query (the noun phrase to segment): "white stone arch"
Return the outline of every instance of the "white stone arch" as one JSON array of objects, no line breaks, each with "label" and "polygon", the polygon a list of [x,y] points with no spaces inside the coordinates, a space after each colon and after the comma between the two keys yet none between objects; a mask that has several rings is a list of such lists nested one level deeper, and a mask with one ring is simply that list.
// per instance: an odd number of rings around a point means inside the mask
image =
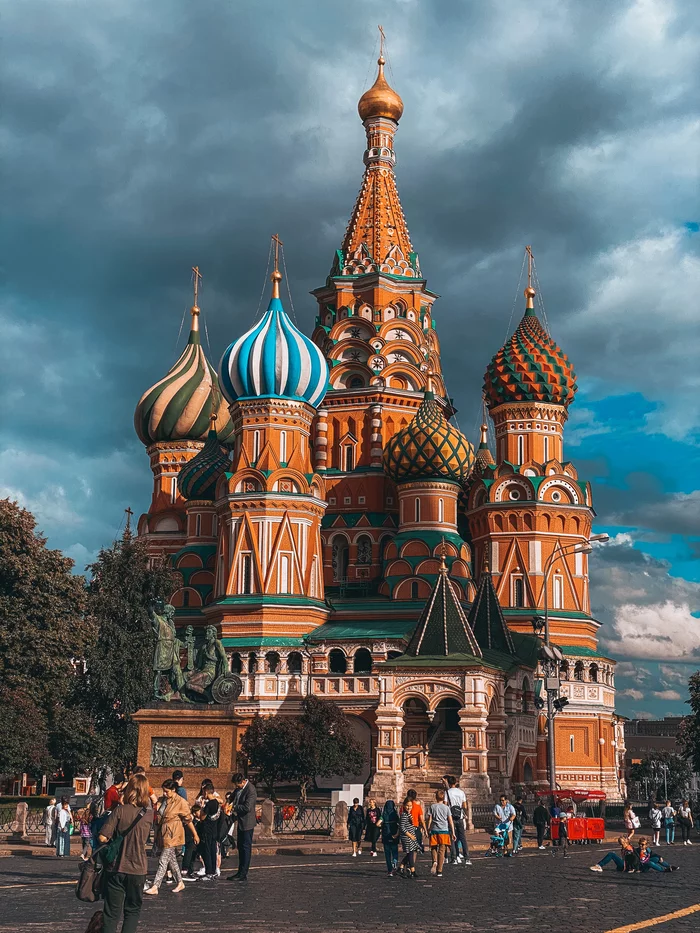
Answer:
[{"label": "white stone arch", "polygon": [[[495,490],[493,496],[493,501],[497,502],[522,501],[529,501],[534,499],[534,491],[531,483],[527,481],[526,477],[519,474],[511,474],[508,479],[500,483]],[[520,495],[514,499],[511,495],[512,490],[517,490]]]},{"label": "white stone arch", "polygon": [[543,500],[545,492],[549,489],[558,486],[566,490],[572,498],[572,503],[576,505],[580,505],[580,495],[573,484],[561,479],[550,479],[541,485],[538,494],[538,499]]}]

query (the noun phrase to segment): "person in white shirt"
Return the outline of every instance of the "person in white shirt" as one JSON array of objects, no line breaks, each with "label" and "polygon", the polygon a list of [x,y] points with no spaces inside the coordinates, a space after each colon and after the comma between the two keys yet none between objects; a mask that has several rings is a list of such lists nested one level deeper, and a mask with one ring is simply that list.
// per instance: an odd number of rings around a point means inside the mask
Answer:
[{"label": "person in white shirt", "polygon": [[[454,826],[455,837],[451,841],[450,861],[454,864],[463,864],[467,866],[471,866],[466,830],[467,805],[466,796],[463,790],[457,786],[457,778],[453,775],[444,775],[442,781],[445,791],[445,802],[450,808]],[[463,854],[460,854],[459,847],[461,843]]]},{"label": "person in white shirt", "polygon": [[58,858],[70,856],[70,829],[72,825],[72,814],[68,797],[63,796],[56,813],[56,854]]},{"label": "person in white shirt", "polygon": [[694,824],[691,807],[688,800],[683,800],[682,804],[678,811],[678,821],[681,827],[682,839],[684,845],[692,845],[690,838],[690,832]]},{"label": "person in white shirt", "polygon": [[507,834],[504,849],[512,846],[513,822],[517,813],[514,808],[510,803],[506,795],[500,795],[499,803],[495,806],[493,812],[497,819],[497,829],[501,829]]},{"label": "person in white shirt", "polygon": [[675,821],[676,811],[672,806],[670,800],[667,800],[665,806],[662,811],[667,845],[674,844],[675,838]]},{"label": "person in white shirt", "polygon": [[45,829],[45,843],[46,847],[53,847],[55,841],[56,803],[56,797],[51,797],[49,804],[45,809],[44,821]]},{"label": "person in white shirt", "polygon": [[654,803],[651,808],[649,813],[649,817],[653,834],[653,845],[658,846],[660,843],[660,831],[663,817],[662,812],[658,804]]}]

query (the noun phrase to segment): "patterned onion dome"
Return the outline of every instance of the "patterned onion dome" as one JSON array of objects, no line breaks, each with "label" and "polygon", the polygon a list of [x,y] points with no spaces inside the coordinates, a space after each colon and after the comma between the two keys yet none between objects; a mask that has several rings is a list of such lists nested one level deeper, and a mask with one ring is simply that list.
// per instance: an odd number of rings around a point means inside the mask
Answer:
[{"label": "patterned onion dome", "polygon": [[229,459],[227,454],[220,444],[215,427],[215,421],[212,417],[209,433],[203,448],[179,471],[177,483],[180,494],[187,500],[208,500],[213,501],[217,480],[229,465]]},{"label": "patterned onion dome", "polygon": [[514,334],[491,360],[485,375],[484,390],[489,408],[507,402],[531,401],[557,404],[568,406],[572,402],[577,388],[574,369],[567,357],[551,338],[535,314],[533,308],[534,289],[529,287],[524,291],[528,300],[526,312]]},{"label": "patterned onion dome", "polygon": [[383,457],[384,471],[398,483],[422,479],[446,480],[461,483],[467,478],[474,464],[474,450],[468,440],[445,419],[441,405],[436,401],[432,391],[426,391],[424,399],[415,416],[408,426],[395,434],[385,446]]},{"label": "patterned onion dome", "polygon": [[329,374],[328,366],[321,350],[295,327],[285,312],[279,297],[280,272],[272,273],[273,294],[264,317],[246,333],[230,345],[224,353],[219,366],[220,384],[226,399],[232,403],[239,399],[262,397],[279,397],[304,401],[314,407],[318,406],[326,393]]},{"label": "patterned onion dome", "polygon": [[191,308],[192,320],[188,342],[181,356],[164,378],[144,393],[137,406],[134,420],[136,432],[145,445],[161,442],[185,440],[204,441],[207,435],[214,397],[216,399],[216,411],[218,424],[222,426],[217,436],[221,442],[226,442],[233,434],[233,427],[226,403],[222,399],[215,370],[207,360],[201,347],[198,318],[200,309],[195,305]]}]

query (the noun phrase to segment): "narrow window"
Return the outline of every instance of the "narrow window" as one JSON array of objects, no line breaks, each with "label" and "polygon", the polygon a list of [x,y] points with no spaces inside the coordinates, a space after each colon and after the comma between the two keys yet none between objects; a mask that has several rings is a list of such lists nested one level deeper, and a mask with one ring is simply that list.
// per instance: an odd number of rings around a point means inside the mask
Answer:
[{"label": "narrow window", "polygon": [[280,433],[280,463],[287,463],[287,432],[283,430]]},{"label": "narrow window", "polygon": [[421,506],[420,499],[416,497],[415,502],[415,523],[419,523],[421,519]]},{"label": "narrow window", "polygon": [[522,578],[514,578],[514,592],[513,596],[514,600],[514,606],[519,608],[524,606],[524,584]]},{"label": "narrow window", "polygon": [[348,445],[345,449],[345,471],[348,472],[354,470],[354,450],[352,446]]},{"label": "narrow window", "polygon": [[241,592],[244,594],[252,594],[252,556],[249,554],[243,554],[241,560]]},{"label": "narrow window", "polygon": [[575,748],[575,737],[572,733],[570,736],[569,746],[570,744],[570,752],[574,754]]},{"label": "narrow window", "polygon": [[417,599],[418,597],[418,583],[414,581],[414,582],[411,583],[411,599]]},{"label": "narrow window", "polygon": [[171,503],[175,503],[177,496],[177,478],[172,476],[171,481]]},{"label": "narrow window", "polygon": [[183,607],[188,607],[190,604],[190,595],[189,590],[185,589],[183,592],[183,599],[182,603]]},{"label": "narrow window", "polygon": [[260,430],[255,430],[253,434],[253,461],[255,462],[259,458],[260,452]]},{"label": "narrow window", "polygon": [[195,536],[197,537],[201,536],[201,514],[197,514],[195,524]]},{"label": "narrow window", "polygon": [[224,568],[224,558],[223,554],[220,554],[218,564],[218,592],[223,593],[225,589]]},{"label": "narrow window", "polygon": [[215,514],[212,518],[212,536],[216,536],[218,531],[218,518]]},{"label": "narrow window", "polygon": [[289,593],[289,557],[282,555],[280,558],[279,581],[279,593]]},{"label": "narrow window", "polygon": [[544,440],[544,458],[545,464],[549,459],[549,437],[545,435]]},{"label": "narrow window", "polygon": [[553,608],[558,609],[562,609],[564,600],[563,597],[563,578],[559,575],[555,575],[553,582]]},{"label": "narrow window", "polygon": [[444,500],[439,498],[438,503],[438,519],[439,523],[444,523]]},{"label": "narrow window", "polygon": [[518,464],[522,464],[525,460],[524,449],[524,435],[519,435],[517,440],[518,446]]}]

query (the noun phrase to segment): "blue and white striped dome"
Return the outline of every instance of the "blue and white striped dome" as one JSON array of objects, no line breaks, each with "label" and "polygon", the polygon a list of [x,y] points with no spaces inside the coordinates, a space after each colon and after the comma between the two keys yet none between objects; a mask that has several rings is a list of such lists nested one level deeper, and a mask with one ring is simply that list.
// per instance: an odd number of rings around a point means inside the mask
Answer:
[{"label": "blue and white striped dome", "polygon": [[280,397],[304,401],[314,407],[318,406],[325,395],[329,376],[328,365],[320,349],[297,329],[286,314],[279,298],[273,296],[264,317],[246,333],[230,345],[223,354],[219,368],[221,390],[230,404],[241,398]]}]

